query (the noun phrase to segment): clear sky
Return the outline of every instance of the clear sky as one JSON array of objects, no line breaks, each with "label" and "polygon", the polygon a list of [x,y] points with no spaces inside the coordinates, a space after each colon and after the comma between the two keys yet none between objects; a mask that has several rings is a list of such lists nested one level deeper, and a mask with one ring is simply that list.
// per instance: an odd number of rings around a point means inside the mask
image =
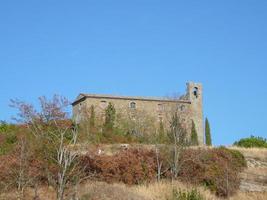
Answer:
[{"label": "clear sky", "polygon": [[72,100],[81,92],[129,95],[164,96],[175,93],[184,93],[186,81],[202,82],[204,87],[204,105],[205,115],[210,119],[213,140],[216,145],[233,143],[237,139],[253,135],[267,137],[267,0],[237,0],[211,1],[145,0],[82,0],[76,1],[34,0],[30,1],[0,0],[0,119],[8,121],[14,113],[14,109],[8,107],[10,98],[18,98],[34,103],[38,96],[45,95],[49,97],[56,93],[63,95]]}]

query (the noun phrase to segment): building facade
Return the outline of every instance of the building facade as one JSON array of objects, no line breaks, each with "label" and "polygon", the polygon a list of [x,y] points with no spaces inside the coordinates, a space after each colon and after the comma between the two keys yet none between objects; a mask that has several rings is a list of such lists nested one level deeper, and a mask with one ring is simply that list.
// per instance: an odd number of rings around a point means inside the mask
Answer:
[{"label": "building facade", "polygon": [[113,104],[117,112],[122,116],[126,116],[130,115],[134,116],[135,113],[146,113],[146,115],[154,119],[155,123],[162,122],[165,126],[169,125],[170,118],[173,112],[178,112],[179,116],[181,120],[188,132],[191,130],[192,120],[195,124],[195,125],[198,136],[199,145],[203,145],[204,141],[203,116],[203,93],[202,84],[198,83],[188,82],[187,87],[186,93],[182,96],[178,98],[157,98],[141,97],[119,96],[107,95],[85,94],[81,93],[72,104],[73,108],[73,116],[74,120],[78,123],[89,116],[86,111],[88,111],[92,105],[94,107],[96,115],[99,119],[103,119],[105,110],[109,103]]}]

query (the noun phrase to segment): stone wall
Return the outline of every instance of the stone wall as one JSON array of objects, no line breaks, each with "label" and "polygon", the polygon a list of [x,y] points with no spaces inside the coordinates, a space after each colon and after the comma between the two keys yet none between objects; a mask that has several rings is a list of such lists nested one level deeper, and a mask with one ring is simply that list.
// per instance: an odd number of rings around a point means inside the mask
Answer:
[{"label": "stone wall", "polygon": [[88,111],[93,104],[97,117],[100,121],[103,120],[105,110],[109,103],[113,104],[118,114],[125,117],[130,114],[133,114],[138,112],[148,116],[154,119],[155,123],[162,121],[165,127],[169,126],[170,117],[174,111],[178,112],[183,123],[186,129],[190,132],[192,123],[192,119],[196,126],[199,142],[201,144],[203,144],[203,121],[202,98],[202,85],[194,83],[187,83],[187,93],[179,99],[154,98],[136,97],[128,97],[104,95],[80,94],[77,98],[73,105],[73,115],[74,119],[78,122],[87,116],[85,111]]}]

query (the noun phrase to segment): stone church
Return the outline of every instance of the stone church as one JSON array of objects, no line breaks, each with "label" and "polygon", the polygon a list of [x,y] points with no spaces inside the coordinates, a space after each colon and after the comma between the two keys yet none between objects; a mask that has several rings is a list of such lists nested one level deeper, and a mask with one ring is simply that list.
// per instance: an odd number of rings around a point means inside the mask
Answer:
[{"label": "stone church", "polygon": [[115,108],[117,113],[121,113],[122,115],[126,115],[126,113],[134,113],[140,111],[144,112],[155,119],[155,121],[162,121],[166,126],[169,122],[170,117],[171,113],[175,110],[179,115],[184,125],[187,130],[191,130],[192,122],[193,121],[195,125],[198,136],[199,144],[203,146],[204,140],[203,117],[203,111],[202,94],[203,96],[202,84],[198,83],[189,82],[187,85],[187,89],[186,93],[178,98],[163,98],[145,97],[123,96],[106,95],[92,94],[87,94],[81,93],[72,104],[73,110],[73,116],[74,120],[78,123],[82,120],[89,115],[84,115],[84,111],[89,110],[92,105],[94,106],[96,115],[103,116],[105,110],[109,103],[113,104]]}]

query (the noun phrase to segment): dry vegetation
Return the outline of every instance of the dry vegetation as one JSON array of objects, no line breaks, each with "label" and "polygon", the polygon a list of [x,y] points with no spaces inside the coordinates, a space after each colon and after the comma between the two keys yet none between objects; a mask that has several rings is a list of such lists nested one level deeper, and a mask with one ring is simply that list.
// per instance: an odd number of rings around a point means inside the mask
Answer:
[{"label": "dry vegetation", "polygon": [[[240,174],[246,166],[246,161],[240,151],[244,154],[249,162],[248,172],[260,175],[267,172],[265,168],[261,168],[267,161],[267,150],[261,149],[248,149],[231,147],[231,150],[224,148],[214,148],[210,147],[204,148],[187,146],[194,144],[187,140],[186,133],[176,113],[173,118],[168,133],[157,138],[151,146],[151,139],[145,132],[150,132],[144,123],[135,124],[125,126],[127,133],[115,126],[115,111],[111,104],[107,108],[104,126],[97,131],[95,119],[90,117],[90,126],[84,135],[84,129],[68,120],[63,109],[68,102],[56,96],[51,102],[44,97],[40,98],[42,108],[40,112],[36,111],[31,105],[18,101],[14,102],[19,111],[20,120],[23,126],[4,124],[0,125],[0,192],[0,200],[14,199],[33,200],[64,199],[81,200],[103,200],[107,199],[126,200],[172,200],[173,189],[190,191],[195,187],[205,199],[219,199],[219,197],[231,197],[231,199],[266,199],[266,193],[243,193],[238,190],[240,185]],[[102,145],[102,142],[129,142],[133,145],[124,144]],[[90,148],[86,145],[77,144],[76,142],[87,140]],[[132,125],[136,131],[134,136],[129,133]],[[133,146],[134,142],[140,143]]]},{"label": "dry vegetation", "polygon": [[228,148],[240,151],[246,158],[252,158],[264,161],[267,161],[267,148],[245,148],[233,146],[232,146],[228,147]]},{"label": "dry vegetation", "polygon": [[[170,182],[164,182],[154,183],[146,185],[140,185],[128,186],[124,184],[120,183],[108,184],[104,182],[99,182],[92,181],[84,183],[80,186],[79,191],[80,196],[81,200],[165,200],[170,197],[174,188],[185,190],[189,190],[196,187],[176,181],[172,183]],[[244,192],[238,191],[235,195],[229,198],[229,200],[266,200],[267,196],[267,192],[263,193],[253,192]],[[51,188],[45,187],[41,187],[39,192],[41,200],[49,200],[57,198],[54,192]],[[202,187],[197,187],[197,189],[204,198],[206,200],[223,200],[222,198],[218,198],[209,191]],[[0,200],[17,200],[15,192],[10,192],[10,193],[0,196]],[[32,200],[34,196],[34,190],[29,188],[26,192],[27,196],[24,200]],[[68,193],[72,193],[69,190]]]}]

